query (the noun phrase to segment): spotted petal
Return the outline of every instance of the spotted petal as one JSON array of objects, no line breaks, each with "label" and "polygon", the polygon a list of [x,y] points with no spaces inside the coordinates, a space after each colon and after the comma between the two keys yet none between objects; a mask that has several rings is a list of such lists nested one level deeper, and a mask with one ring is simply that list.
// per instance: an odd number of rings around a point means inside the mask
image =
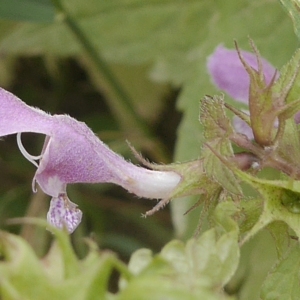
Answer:
[{"label": "spotted petal", "polygon": [[70,201],[66,194],[61,194],[57,197],[52,197],[49,210],[47,214],[47,219],[48,223],[57,228],[61,229],[66,228],[69,233],[71,233],[77,228],[80,223],[82,218],[82,214],[81,210],[77,208],[77,205]]}]

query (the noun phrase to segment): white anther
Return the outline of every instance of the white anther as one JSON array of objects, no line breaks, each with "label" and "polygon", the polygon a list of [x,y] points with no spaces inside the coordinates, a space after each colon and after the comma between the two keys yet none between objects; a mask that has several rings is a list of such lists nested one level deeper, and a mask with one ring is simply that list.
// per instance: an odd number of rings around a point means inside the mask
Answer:
[{"label": "white anther", "polygon": [[42,155],[36,156],[31,155],[27,152],[22,143],[21,138],[21,133],[17,133],[17,143],[20,151],[26,159],[36,166],[37,168],[39,167],[36,161],[34,160],[38,160],[42,158]]}]

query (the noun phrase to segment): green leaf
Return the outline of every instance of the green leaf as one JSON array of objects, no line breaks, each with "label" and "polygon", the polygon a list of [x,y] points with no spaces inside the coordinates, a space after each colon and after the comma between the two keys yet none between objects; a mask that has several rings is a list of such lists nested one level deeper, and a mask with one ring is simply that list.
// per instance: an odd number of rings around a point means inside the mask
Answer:
[{"label": "green leaf", "polygon": [[[128,266],[129,271],[134,275],[137,275],[143,271],[153,260],[153,254],[151,250],[149,249],[142,248],[134,252],[131,256]],[[124,290],[128,285],[128,280],[122,277],[120,280],[119,285],[119,289]]]},{"label": "green leaf", "polygon": [[276,153],[278,153],[279,157],[281,157],[292,166],[298,166],[300,163],[300,155],[299,150],[300,146],[300,142],[297,125],[295,123],[294,119],[289,119],[285,121],[285,122],[283,135],[279,138],[278,142],[278,146],[276,149]]},{"label": "green leaf", "polygon": [[300,68],[300,52],[298,49],[289,62],[282,67],[280,71],[280,77],[272,87],[272,91],[275,97],[283,99],[285,104],[281,112],[278,116],[279,120],[279,132],[278,145],[276,152],[288,162],[292,165],[298,165],[300,162],[300,155],[298,150],[300,146],[300,142],[297,127],[294,120],[294,116],[300,109],[299,95],[300,89],[300,76],[299,72]]},{"label": "green leaf", "polygon": [[237,212],[238,214],[238,208],[232,200],[230,198],[230,200],[219,203],[216,208],[214,212],[214,221],[216,224],[217,229],[221,230],[222,233],[230,232],[234,232],[238,233],[239,229],[237,223],[233,220],[232,216],[236,215]]},{"label": "green leaf", "polygon": [[239,267],[234,277],[228,285],[227,288],[232,293],[238,293],[238,300],[260,300],[260,293],[261,287],[269,272],[274,265],[278,258],[274,244],[274,239],[272,238],[267,230],[262,230],[250,240],[241,247],[241,255]]},{"label": "green leaf", "polygon": [[299,299],[300,291],[300,287],[299,283],[300,277],[300,252],[299,245],[296,245],[292,250],[288,252],[286,256],[281,260],[269,274],[263,285],[261,293],[261,299],[266,300],[280,299],[293,300]]},{"label": "green leaf", "polygon": [[54,8],[50,0],[1,0],[0,18],[11,20],[22,21],[44,23],[49,23],[54,21]]},{"label": "green leaf", "polygon": [[[208,176],[220,184],[221,187],[230,192],[234,194],[241,194],[241,190],[237,180],[233,172],[222,163],[215,153],[212,152],[211,149],[206,149],[203,151],[204,161],[204,166],[207,176]],[[228,155],[228,152],[231,152],[231,146],[229,140],[223,139],[222,140],[216,141],[209,143],[212,148],[221,156],[230,157],[234,155],[232,150],[232,155]]]},{"label": "green leaf", "polygon": [[284,221],[290,228],[294,230],[297,236],[300,237],[300,231],[299,227],[300,219],[300,181],[270,180],[260,179],[237,169],[233,172],[243,180],[253,186],[261,195],[264,201],[262,214],[256,224],[252,228],[249,233],[245,236],[244,241],[255,235],[260,230],[269,224],[275,221]]},{"label": "green leaf", "polygon": [[159,254],[151,258],[151,253],[146,250],[138,250],[132,257],[129,264],[131,270],[136,277],[129,279],[120,294],[120,299],[129,299],[133,298],[142,299],[161,299],[161,297],[168,299],[229,299],[222,291],[222,287],[229,281],[237,267],[239,259],[239,250],[236,230],[223,234],[218,238],[215,230],[213,229],[206,232],[198,239],[191,239],[186,244],[177,240],[172,241],[165,246]]},{"label": "green leaf", "polygon": [[1,277],[0,281],[1,289],[1,299],[8,299],[12,300],[22,299],[26,300],[51,299],[60,299],[64,300],[75,299],[106,299],[107,293],[108,280],[114,266],[121,271],[120,264],[111,253],[103,253],[101,256],[95,246],[91,247],[89,254],[83,261],[76,258],[74,253],[67,233],[53,230],[59,239],[53,245],[47,256],[40,260],[26,242],[22,238],[1,231],[0,238],[1,253],[4,259],[0,262],[0,267]]},{"label": "green leaf", "polygon": [[[268,37],[270,32],[275,36],[285,35],[285,47],[291,49],[291,45],[296,45],[292,35],[287,34],[287,19],[277,4],[259,0],[239,2],[233,0],[227,1],[225,6],[220,0],[215,3],[190,0],[179,4],[176,0],[171,1],[165,0],[158,2],[153,0],[145,1],[137,0],[124,2],[120,0],[106,2],[91,0],[84,2],[77,0],[61,1],[79,23],[88,36],[110,61],[126,63],[157,62],[151,75],[158,80],[167,80],[171,77],[173,82],[181,83],[186,79],[191,79],[200,74],[202,68],[194,62],[204,62],[207,54],[217,45],[221,42],[232,43],[233,38],[239,39],[239,45],[247,45],[247,37],[244,32],[248,32],[258,45],[259,49],[266,49],[266,37],[273,42],[273,37]],[[2,41],[1,50],[25,54],[50,53],[60,55],[71,55],[79,52],[80,48],[64,25],[57,19],[57,23],[46,26],[27,24],[18,29],[4,41]],[[279,57],[282,63],[288,57],[288,53],[282,54],[280,50],[274,46],[272,50],[272,58]],[[207,30],[213,20],[217,23],[212,28],[209,36]],[[258,24],[253,22],[253,16],[262,21]],[[244,27],[236,27],[243,20]],[[214,20],[216,15],[220,15],[220,19]],[[200,50],[206,51],[204,57]],[[269,12],[266,19],[265,11]],[[278,19],[282,20],[279,27]],[[142,23],[142,27],[135,26]],[[267,23],[270,27],[264,26]]]},{"label": "green leaf", "polygon": [[204,135],[207,141],[212,141],[216,139],[225,139],[229,137],[233,133],[233,129],[231,123],[229,119],[225,113],[224,100],[224,96],[216,96],[212,97],[206,96],[202,100],[200,106],[200,120],[204,127]]},{"label": "green leaf", "polygon": [[262,212],[263,208],[263,199],[251,198],[249,199],[242,199],[244,200],[240,202],[240,209],[239,226],[241,234],[244,234],[252,228],[257,222]]},{"label": "green leaf", "polygon": [[218,239],[217,239],[215,230],[213,229],[206,232],[197,240],[190,240],[187,244],[186,248],[187,258],[187,263],[189,266],[193,266],[193,271],[191,270],[194,275],[196,280],[202,280],[199,278],[209,278],[209,286],[224,286],[232,276],[236,270],[239,259],[239,250],[236,231],[232,231],[223,235]]},{"label": "green leaf", "polygon": [[226,115],[222,96],[216,96],[214,97],[204,97],[201,103],[200,119],[204,128],[204,135],[206,139],[205,143],[210,148],[205,148],[202,154],[204,158],[203,165],[206,174],[221,185],[225,189],[234,194],[240,194],[241,190],[233,172],[226,166],[220,160],[211,149],[212,148],[221,156],[225,158],[233,156],[233,151],[229,137],[233,132],[230,120]]},{"label": "green leaf", "polygon": [[288,247],[290,240],[289,229],[287,224],[281,221],[282,222],[274,222],[268,225],[267,228],[270,232],[275,242],[275,244],[277,252],[279,258],[281,258]]},{"label": "green leaf", "polygon": [[[145,276],[140,276],[128,286],[128,288],[123,291],[118,295],[117,299],[120,300],[134,299],[145,300],[159,300],[163,299],[178,300],[186,299],[191,300],[207,299],[208,300],[229,300],[233,298],[222,295],[217,295],[211,291],[204,289],[193,291],[188,290],[187,288],[183,288],[182,285],[179,285],[170,280],[163,280],[164,278],[155,273],[153,275]],[[170,274],[166,274],[166,276],[171,276]]]},{"label": "green leaf", "polygon": [[[300,49],[296,50],[292,57],[280,70],[280,76],[272,88],[274,92],[279,93],[284,90],[293,83],[289,92],[286,98],[286,103],[289,103],[299,99],[300,85],[300,77],[299,73],[300,61]],[[296,74],[296,78],[294,78],[295,76]]]}]

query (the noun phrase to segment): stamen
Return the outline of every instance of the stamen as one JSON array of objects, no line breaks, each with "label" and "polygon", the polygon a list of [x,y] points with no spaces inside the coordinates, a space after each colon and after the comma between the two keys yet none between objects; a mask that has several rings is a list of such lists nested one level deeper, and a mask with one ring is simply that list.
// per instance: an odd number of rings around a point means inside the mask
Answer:
[{"label": "stamen", "polygon": [[37,193],[36,181],[35,176],[32,181],[32,191],[35,193]]},{"label": "stamen", "polygon": [[26,159],[36,166],[37,168],[39,167],[36,161],[34,160],[38,160],[42,158],[42,155],[36,156],[31,155],[27,152],[22,143],[21,138],[21,133],[17,133],[17,143],[20,151]]}]

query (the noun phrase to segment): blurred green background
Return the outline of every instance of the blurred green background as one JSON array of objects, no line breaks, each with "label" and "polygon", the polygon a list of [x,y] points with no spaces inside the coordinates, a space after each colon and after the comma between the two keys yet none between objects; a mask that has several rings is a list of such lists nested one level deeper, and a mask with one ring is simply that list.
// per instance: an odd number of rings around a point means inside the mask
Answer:
[{"label": "blurred green background", "polygon": [[[263,56],[278,68],[288,61],[298,44],[291,22],[279,1],[273,0],[102,0],[12,0],[2,0],[0,4],[0,86],[12,92],[28,104],[54,114],[66,113],[88,124],[96,134],[116,152],[137,163],[126,143],[126,139],[151,162],[160,163],[197,159],[201,153],[202,138],[199,120],[199,101],[204,95],[218,93],[211,84],[206,69],[206,59],[220,43],[233,49],[233,39],[237,40],[240,47],[249,50],[248,37],[252,38]],[[171,205],[146,220],[140,216],[155,204],[154,200],[139,199],[118,187],[106,184],[84,185],[78,184],[67,188],[71,200],[79,205],[84,215],[82,224],[71,237],[79,257],[87,253],[81,237],[90,236],[103,248],[111,249],[127,260],[134,250],[145,247],[158,251],[168,241],[175,237],[185,240],[193,235],[199,220],[201,208],[196,209],[187,215],[183,215],[197,199],[192,197],[174,200]],[[40,255],[45,253],[50,243],[48,232],[33,226],[7,227],[6,220],[13,217],[28,216],[45,217],[50,199],[41,192],[32,194],[31,183],[35,169],[19,152],[14,136],[7,136],[0,142],[0,164],[1,168],[0,191],[0,227],[18,233],[29,241]],[[24,144],[28,152],[35,155],[40,153],[44,137],[31,134],[23,134]],[[257,241],[245,247],[245,253],[253,253],[262,240],[269,243],[267,238],[262,238],[259,234]],[[270,246],[265,255],[261,252],[263,262],[274,249]],[[247,269],[248,273],[261,271]],[[243,264],[241,275],[245,268]]]}]

